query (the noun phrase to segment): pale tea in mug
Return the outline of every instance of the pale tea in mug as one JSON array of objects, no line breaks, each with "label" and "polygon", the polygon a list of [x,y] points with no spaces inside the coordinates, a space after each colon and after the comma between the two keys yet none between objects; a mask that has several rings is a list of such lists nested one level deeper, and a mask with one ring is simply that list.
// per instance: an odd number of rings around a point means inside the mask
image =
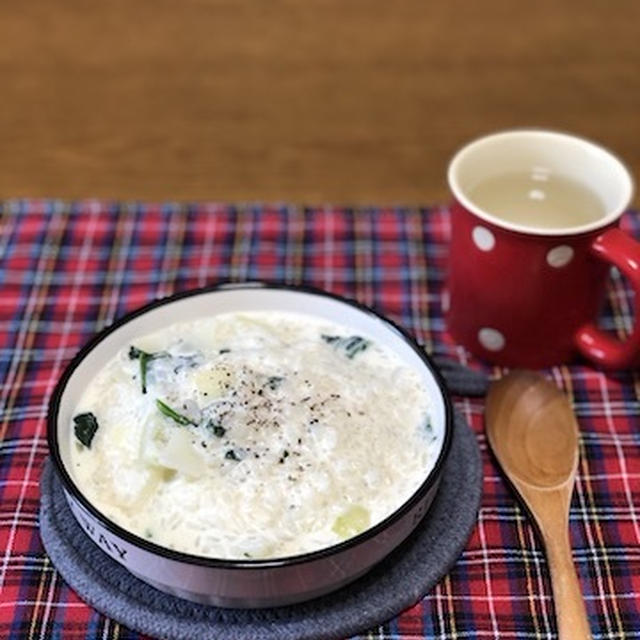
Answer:
[{"label": "pale tea in mug", "polygon": [[525,171],[511,171],[488,177],[469,189],[468,197],[474,204],[498,218],[512,223],[543,227],[548,229],[578,227],[598,220],[604,217],[608,211],[596,191],[578,181],[544,167],[534,167]]}]

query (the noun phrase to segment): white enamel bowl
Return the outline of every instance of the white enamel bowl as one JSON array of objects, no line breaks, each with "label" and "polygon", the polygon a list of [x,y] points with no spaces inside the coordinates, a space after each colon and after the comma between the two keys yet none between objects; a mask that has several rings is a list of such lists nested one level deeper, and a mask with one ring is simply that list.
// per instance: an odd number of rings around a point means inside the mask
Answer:
[{"label": "white enamel bowl", "polygon": [[[94,337],[73,360],[65,371],[53,394],[48,414],[48,441],[53,461],[63,485],[67,501],[80,526],[102,550],[140,579],[165,592],[194,601],[225,607],[255,608],[288,604],[313,598],[336,589],[362,575],[399,545],[423,519],[436,493],[451,440],[452,410],[443,383],[433,364],[411,337],[389,321],[364,306],[315,289],[254,283],[190,291],[154,302],[124,317]],[[429,391],[431,402],[431,417],[437,451],[434,465],[415,494],[386,519],[363,533],[334,546],[302,555],[264,560],[224,560],[186,554],[156,545],[125,530],[110,520],[92,505],[75,483],[70,472],[70,432],[73,412],[88,383],[116,352],[140,336],[177,322],[224,313],[271,310],[301,312],[346,325],[391,348],[408,365],[417,371]]]}]

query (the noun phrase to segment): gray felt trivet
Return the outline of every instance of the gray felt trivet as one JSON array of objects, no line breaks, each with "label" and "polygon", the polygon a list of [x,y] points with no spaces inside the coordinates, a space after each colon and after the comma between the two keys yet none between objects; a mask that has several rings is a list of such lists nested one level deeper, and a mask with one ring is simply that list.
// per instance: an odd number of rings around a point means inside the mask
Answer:
[{"label": "gray felt trivet", "polygon": [[433,354],[432,358],[436,363],[446,382],[448,388],[453,394],[461,396],[481,397],[487,394],[489,383],[489,378],[484,372],[472,370],[463,366],[456,362],[445,357]]},{"label": "gray felt trivet", "polygon": [[225,639],[230,640],[306,640],[343,638],[375,626],[393,617],[418,601],[445,575],[461,553],[475,523],[481,495],[482,477],[481,462],[475,436],[462,417],[456,413],[452,448],[443,472],[440,488],[425,520],[405,543],[362,578],[334,593],[306,603],[262,610],[231,610],[196,604],[162,593],[134,577],[97,547],[79,527],[66,504],[61,485],[50,462],[46,461],[41,480],[40,530],[45,549],[63,578],[88,603],[106,615],[133,629],[167,640]]}]

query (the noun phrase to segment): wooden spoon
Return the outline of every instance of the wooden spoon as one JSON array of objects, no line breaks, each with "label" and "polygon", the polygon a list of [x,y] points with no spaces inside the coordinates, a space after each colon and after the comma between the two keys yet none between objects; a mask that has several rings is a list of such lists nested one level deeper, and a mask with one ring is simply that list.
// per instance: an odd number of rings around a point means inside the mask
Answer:
[{"label": "wooden spoon", "polygon": [[550,571],[560,640],[590,639],[591,635],[584,603],[572,558],[569,536],[569,508],[578,462],[578,427],[573,412],[565,395],[553,384],[538,374],[526,371],[515,371],[491,385],[487,399],[485,411],[486,429],[490,445],[503,470],[536,522],[545,547]]}]

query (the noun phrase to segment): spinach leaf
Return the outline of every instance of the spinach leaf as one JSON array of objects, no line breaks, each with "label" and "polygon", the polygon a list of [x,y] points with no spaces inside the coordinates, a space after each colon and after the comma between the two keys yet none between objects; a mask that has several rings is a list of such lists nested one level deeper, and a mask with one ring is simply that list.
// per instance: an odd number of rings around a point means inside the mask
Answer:
[{"label": "spinach leaf", "polygon": [[357,354],[366,350],[372,343],[368,340],[357,335],[342,337],[323,334],[320,336],[326,343],[331,345],[338,350],[342,350],[348,359],[353,359]]},{"label": "spinach leaf", "polygon": [[140,358],[143,353],[148,356],[151,355],[147,353],[142,350],[135,347],[135,346],[131,345],[128,354],[129,359],[133,360],[136,359]]},{"label": "spinach leaf", "polygon": [[215,422],[213,420],[209,420],[206,426],[206,428],[212,432],[214,436],[221,438],[225,435],[227,430],[220,424]]},{"label": "spinach leaf", "polygon": [[162,414],[170,418],[180,425],[185,426],[189,425],[198,426],[198,423],[183,415],[177,412],[168,405],[161,400],[156,398],[156,405]]},{"label": "spinach leaf", "polygon": [[276,390],[281,384],[283,382],[284,378],[279,376],[272,376],[267,379],[266,387],[267,385],[270,390]]},{"label": "spinach leaf", "polygon": [[181,369],[188,368],[194,368],[201,363],[201,358],[200,354],[185,355],[171,356],[169,354],[165,354],[161,353],[160,355],[167,355],[168,357],[172,357],[173,361],[177,363],[173,370],[175,374],[178,374]]},{"label": "spinach leaf", "polygon": [[144,351],[131,345],[128,355],[131,360],[138,359],[140,364],[141,390],[144,395],[148,391],[146,386],[148,366],[151,361],[157,358],[166,357],[168,354],[164,352],[150,353]]},{"label": "spinach leaf", "polygon": [[425,435],[428,439],[430,443],[433,443],[437,438],[436,434],[435,434],[433,425],[429,416],[427,416],[423,425],[423,430]]},{"label": "spinach leaf", "polygon": [[74,424],[74,432],[76,437],[82,444],[88,448],[91,448],[91,444],[94,436],[99,427],[97,420],[94,414],[90,412],[79,414],[73,418]]}]

